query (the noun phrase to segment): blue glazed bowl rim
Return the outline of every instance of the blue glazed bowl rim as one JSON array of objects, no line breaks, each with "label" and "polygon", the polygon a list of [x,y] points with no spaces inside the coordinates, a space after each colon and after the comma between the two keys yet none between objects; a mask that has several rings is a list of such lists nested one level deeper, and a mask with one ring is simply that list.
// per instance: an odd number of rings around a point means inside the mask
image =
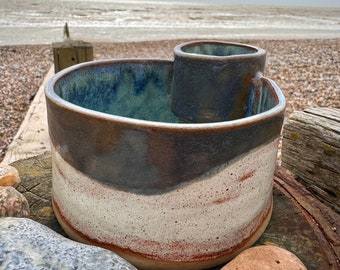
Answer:
[{"label": "blue glazed bowl rim", "polygon": [[274,81],[265,77],[261,77],[262,83],[270,84],[273,90],[277,104],[272,108],[264,112],[259,113],[255,115],[228,121],[205,123],[182,123],[162,122],[138,119],[105,113],[85,108],[74,104],[63,99],[54,91],[54,87],[57,81],[61,79],[62,77],[79,69],[85,68],[93,66],[108,65],[124,63],[137,63],[141,64],[154,63],[159,63],[170,64],[174,62],[172,60],[153,58],[124,58],[120,59],[99,60],[81,63],[62,70],[54,75],[47,83],[45,89],[45,97],[57,106],[65,110],[69,110],[86,116],[90,118],[104,120],[119,124],[135,126],[153,129],[161,129],[168,130],[179,129],[183,131],[198,130],[208,130],[231,129],[239,128],[244,126],[253,125],[284,114],[286,103],[284,96],[281,90]]},{"label": "blue glazed bowl rim", "polygon": [[[266,52],[264,49],[254,46],[246,44],[234,42],[228,42],[213,40],[198,40],[196,41],[191,41],[180,44],[174,47],[174,52],[175,56],[179,57],[183,57],[191,59],[197,59],[203,61],[233,61],[248,60],[253,58],[264,57],[266,56]],[[184,51],[182,48],[192,46],[202,45],[205,44],[213,44],[229,46],[233,46],[246,48],[251,49],[256,51],[252,53],[243,54],[239,54],[224,56],[209,55],[203,54],[189,53]]]}]

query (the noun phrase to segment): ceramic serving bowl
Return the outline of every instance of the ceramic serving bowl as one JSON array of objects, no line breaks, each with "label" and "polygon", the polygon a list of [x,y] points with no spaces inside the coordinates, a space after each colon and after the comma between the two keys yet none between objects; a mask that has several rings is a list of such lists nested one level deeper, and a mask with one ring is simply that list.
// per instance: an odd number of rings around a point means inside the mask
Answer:
[{"label": "ceramic serving bowl", "polygon": [[250,92],[246,104],[250,116],[230,121],[206,123],[183,123],[181,118],[176,117],[171,110],[171,97],[173,77],[173,61],[153,59],[127,59],[100,61],[80,64],[57,73],[48,83],[45,91],[46,95],[49,132],[51,140],[53,175],[53,206],[58,220],[64,229],[73,239],[111,249],[141,269],[201,269],[221,264],[255,242],[266,228],[271,216],[273,176],[279,137],[284,115],[285,101],[280,89],[272,80],[262,77]]},{"label": "ceramic serving bowl", "polygon": [[247,115],[247,102],[252,84],[258,73],[264,71],[266,58],[266,51],[260,48],[245,44],[217,41],[201,40],[203,41],[193,41],[181,44],[174,48],[174,79],[172,105],[172,110],[177,116],[190,122],[211,122],[232,120],[242,118]]}]

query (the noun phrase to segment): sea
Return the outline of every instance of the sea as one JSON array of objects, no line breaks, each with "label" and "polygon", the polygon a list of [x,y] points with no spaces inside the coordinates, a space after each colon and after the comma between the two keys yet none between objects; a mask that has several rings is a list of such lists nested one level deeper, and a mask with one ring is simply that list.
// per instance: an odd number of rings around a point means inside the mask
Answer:
[{"label": "sea", "polygon": [[46,44],[64,40],[63,28],[66,22],[69,27],[71,38],[92,42],[117,42],[151,40],[180,39],[283,39],[324,38],[340,38],[340,0],[288,0],[284,1],[262,0],[253,1],[249,0],[188,0],[184,1],[166,0],[35,0],[0,0],[0,46],[19,44]]}]

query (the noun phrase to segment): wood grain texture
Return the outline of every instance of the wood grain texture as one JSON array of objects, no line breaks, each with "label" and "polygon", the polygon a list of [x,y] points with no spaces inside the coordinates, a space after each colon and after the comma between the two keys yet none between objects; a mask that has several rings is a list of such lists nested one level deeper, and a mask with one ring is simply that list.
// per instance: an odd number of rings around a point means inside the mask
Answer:
[{"label": "wood grain texture", "polygon": [[283,131],[282,154],[282,165],[292,171],[309,190],[322,201],[326,203],[333,208],[336,212],[340,213],[340,118],[340,109],[330,108],[313,108],[293,113],[290,118],[284,126]]},{"label": "wood grain texture", "polygon": [[5,157],[1,163],[4,164],[9,164],[15,161],[22,159],[26,159],[30,157],[36,156],[50,150],[50,142],[48,132],[46,105],[44,90],[45,86],[54,73],[54,69],[52,65],[49,71],[34,98],[29,109],[26,114],[24,119],[21,125],[12,142],[8,147]]},{"label": "wood grain texture", "polygon": [[87,42],[79,41],[67,39],[63,42],[56,42],[52,44],[53,51],[54,61],[55,72],[58,72],[66,68],[76,64],[93,60],[93,45]]}]

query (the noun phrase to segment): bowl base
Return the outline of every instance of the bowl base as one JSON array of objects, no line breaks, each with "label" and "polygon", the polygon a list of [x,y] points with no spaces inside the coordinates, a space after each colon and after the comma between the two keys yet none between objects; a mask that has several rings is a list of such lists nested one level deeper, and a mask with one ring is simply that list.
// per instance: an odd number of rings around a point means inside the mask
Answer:
[{"label": "bowl base", "polygon": [[231,250],[230,249],[226,252],[216,257],[212,255],[211,259],[207,259],[194,261],[160,261],[151,259],[138,252],[134,252],[129,249],[121,248],[113,244],[102,243],[90,238],[74,228],[65,218],[61,213],[60,209],[52,195],[52,204],[56,218],[63,229],[70,238],[79,242],[100,247],[111,250],[141,270],[146,269],[150,270],[157,269],[165,269],[169,270],[174,269],[181,269],[185,270],[196,269],[206,269],[221,265],[226,263],[236,256],[245,249],[253,245],[258,240],[265,230],[270,220],[273,208],[273,203],[271,199],[271,204],[267,211],[263,216],[262,221],[256,229],[254,233],[244,240],[237,246]]}]

